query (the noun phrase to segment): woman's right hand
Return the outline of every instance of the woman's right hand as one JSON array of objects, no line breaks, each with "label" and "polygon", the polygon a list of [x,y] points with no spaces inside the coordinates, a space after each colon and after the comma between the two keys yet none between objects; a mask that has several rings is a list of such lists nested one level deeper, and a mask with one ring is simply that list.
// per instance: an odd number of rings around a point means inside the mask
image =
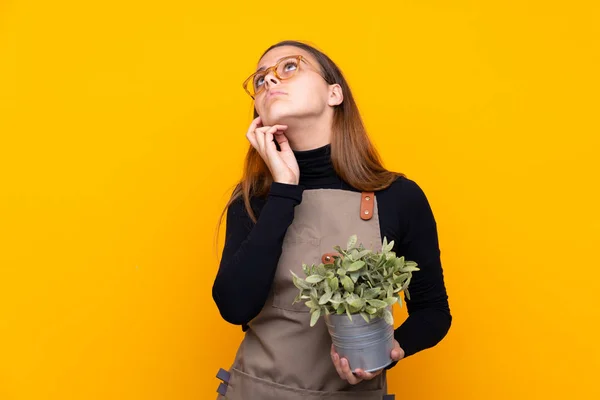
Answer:
[{"label": "woman's right hand", "polygon": [[[298,185],[300,176],[299,167],[293,152],[289,145],[289,142],[284,133],[288,125],[283,125],[263,126],[260,116],[253,120],[248,130],[246,137],[257,151],[265,162],[271,173],[275,182]],[[273,139],[277,140],[281,150],[277,150],[275,143]]]}]

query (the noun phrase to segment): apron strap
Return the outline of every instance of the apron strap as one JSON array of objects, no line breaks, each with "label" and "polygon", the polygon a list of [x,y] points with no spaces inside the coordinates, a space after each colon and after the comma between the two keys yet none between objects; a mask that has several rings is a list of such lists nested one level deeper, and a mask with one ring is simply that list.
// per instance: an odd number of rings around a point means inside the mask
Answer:
[{"label": "apron strap", "polygon": [[222,380],[217,389],[217,391],[221,396],[225,396],[228,388],[228,384],[231,376],[230,373],[222,368],[220,368],[216,376],[218,379]]},{"label": "apron strap", "polygon": [[222,368],[220,368],[218,372],[216,377],[221,380],[225,383],[229,383],[230,377],[231,376],[230,373]]},{"label": "apron strap", "polygon": [[361,201],[360,215],[361,219],[365,220],[369,220],[372,218],[374,207],[374,192],[362,192]]}]

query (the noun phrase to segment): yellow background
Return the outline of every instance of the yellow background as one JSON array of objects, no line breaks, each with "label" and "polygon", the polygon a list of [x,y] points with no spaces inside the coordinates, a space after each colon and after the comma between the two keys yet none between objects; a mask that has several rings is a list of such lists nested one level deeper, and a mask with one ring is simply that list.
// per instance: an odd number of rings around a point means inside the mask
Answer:
[{"label": "yellow background", "polygon": [[[327,52],[340,66],[351,84],[370,133],[388,168],[404,172],[424,188],[437,218],[443,262],[454,321],[449,334],[439,345],[400,362],[390,374],[390,382],[399,399],[599,399],[599,269],[597,255],[600,235],[598,177],[599,10],[594,1],[465,1],[335,2],[311,1],[275,2],[127,1],[44,1],[2,0],[0,12],[0,400],[141,399],[213,399],[217,385],[216,371],[231,364],[242,330],[221,320],[210,293],[217,266],[213,237],[218,216],[240,172],[247,145],[245,133],[251,118],[251,102],[240,86],[265,48],[281,39],[305,39]],[[405,318],[405,310],[395,309],[398,323]]]}]

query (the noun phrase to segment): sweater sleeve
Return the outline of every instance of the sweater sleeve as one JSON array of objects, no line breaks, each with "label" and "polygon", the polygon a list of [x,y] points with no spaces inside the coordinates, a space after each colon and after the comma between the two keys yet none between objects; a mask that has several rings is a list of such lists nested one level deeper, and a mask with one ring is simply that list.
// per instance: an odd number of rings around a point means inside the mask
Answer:
[{"label": "sweater sleeve", "polygon": [[294,217],[294,208],[302,201],[303,186],[273,182],[266,200],[252,199],[253,209],[257,215],[257,221],[255,225],[246,211],[242,198],[237,199],[229,207],[227,212],[225,242],[219,267],[212,289],[212,295],[222,317],[230,323],[245,326],[261,311],[267,299],[282,250],[284,236]]},{"label": "sweater sleeve", "polygon": [[[411,282],[408,288],[410,300],[405,296],[405,300],[409,316],[395,331],[394,335],[407,357],[420,351],[434,346],[444,338],[450,327],[452,319],[450,312],[447,293],[444,282],[443,270],[441,263],[436,222],[432,210],[424,192],[414,181],[406,179],[403,184],[402,197],[398,200],[399,204],[401,229],[405,232],[400,241],[396,244],[394,250],[398,256],[404,255],[406,260],[417,262],[420,270],[413,272]],[[387,368],[395,366],[395,362]]]}]

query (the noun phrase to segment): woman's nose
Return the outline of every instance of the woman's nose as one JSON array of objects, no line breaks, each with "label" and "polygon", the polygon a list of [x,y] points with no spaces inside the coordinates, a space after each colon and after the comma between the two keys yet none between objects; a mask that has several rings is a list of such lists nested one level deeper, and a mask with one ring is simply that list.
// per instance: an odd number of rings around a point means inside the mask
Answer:
[{"label": "woman's nose", "polygon": [[265,85],[269,86],[277,84],[281,83],[280,82],[279,80],[271,70],[265,77]]}]

